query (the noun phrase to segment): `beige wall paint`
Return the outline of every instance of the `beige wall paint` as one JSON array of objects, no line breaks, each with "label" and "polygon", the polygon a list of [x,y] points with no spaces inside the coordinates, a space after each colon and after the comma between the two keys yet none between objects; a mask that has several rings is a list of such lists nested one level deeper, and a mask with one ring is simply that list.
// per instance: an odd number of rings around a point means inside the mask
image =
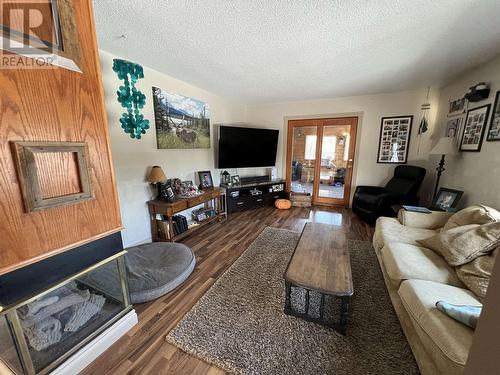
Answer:
[{"label": "beige wall paint", "polygon": [[[500,209],[500,196],[499,192],[500,180],[500,142],[487,142],[485,133],[481,152],[460,152],[458,156],[446,158],[445,171],[442,176],[440,186],[466,191],[460,205],[461,207],[477,203],[485,204]],[[500,90],[500,56],[486,64],[478,67],[460,76],[441,89],[438,120],[433,140],[435,144],[445,133],[449,100],[460,98],[464,95],[468,88],[480,82],[491,83],[491,92],[489,98],[483,101],[475,103],[469,103],[469,108],[474,108],[488,104],[493,103],[496,91]],[[437,165],[440,156],[434,156],[430,159],[431,165]],[[490,128],[491,108],[486,131]]]},{"label": "beige wall paint", "polygon": [[[150,240],[150,231],[146,203],[155,193],[145,181],[149,168],[153,165],[161,165],[168,176],[196,181],[195,171],[210,169],[217,184],[219,180],[220,170],[214,169],[213,124],[238,124],[280,129],[277,161],[278,175],[285,176],[287,120],[297,118],[327,117],[356,115],[360,117],[353,177],[353,185],[382,185],[392,176],[395,165],[376,164],[381,116],[414,115],[408,163],[426,167],[428,172],[421,194],[423,204],[430,202],[435,179],[434,169],[439,157],[427,155],[430,149],[444,131],[448,100],[462,95],[470,85],[484,80],[492,83],[492,93],[486,103],[493,101],[495,91],[500,89],[500,58],[472,71],[440,90],[431,89],[430,96],[429,131],[422,136],[418,153],[419,139],[417,132],[421,114],[420,106],[426,99],[426,89],[373,95],[260,105],[249,105],[222,97],[169,76],[145,67],[145,78],[139,81],[138,86],[146,95],[147,103],[143,113],[152,123],[152,127],[140,141],[130,139],[121,129],[118,120],[123,110],[116,100],[116,91],[120,83],[112,69],[113,55],[100,50],[106,104],[110,127],[111,142],[123,220],[126,228],[123,233],[124,243],[129,246]],[[157,150],[156,145],[151,90],[152,85],[208,102],[211,108],[211,149],[177,150]],[[484,142],[482,153],[462,153],[456,158],[448,159],[442,185],[467,191],[463,203],[481,202],[500,208],[500,199],[495,193],[496,185],[483,183],[488,180],[499,176],[499,154],[496,148],[500,143]],[[229,170],[231,174],[250,175],[267,173],[264,169]],[[482,181],[482,187],[477,188],[477,181]]]},{"label": "beige wall paint", "polygon": [[[420,148],[418,153],[418,140],[417,133],[421,115],[420,105],[426,101],[427,89],[421,90],[372,95],[319,100],[248,106],[247,111],[246,121],[250,123],[273,126],[279,126],[283,130],[280,134],[280,146],[277,163],[280,175],[285,175],[287,127],[287,119],[321,117],[328,117],[358,115],[360,119],[358,129],[356,153],[353,177],[353,186],[360,185],[380,185],[388,181],[393,174],[395,165],[389,164],[377,164],[377,157],[381,118],[385,116],[414,115],[408,160],[409,164],[426,166],[430,144],[430,140],[437,112],[438,94],[437,90],[431,90],[430,97],[431,109],[429,113],[429,131],[422,136]],[[428,195],[432,182],[427,178],[423,191]],[[427,200],[429,196],[421,196]]]},{"label": "beige wall paint", "polygon": [[[448,158],[441,185],[466,191],[460,206],[465,206],[476,203],[486,204],[500,210],[500,196],[499,192],[500,180],[500,142],[486,142],[486,133],[480,153],[464,152],[455,157]],[[483,309],[474,337],[465,372],[466,375],[495,375],[499,373],[500,361],[498,354],[500,350],[500,327],[499,322],[500,300],[500,262],[496,260]],[[434,138],[434,142],[445,133],[448,105],[448,101],[462,96],[470,86],[483,81],[491,84],[491,92],[488,99],[477,103],[469,103],[469,108],[473,108],[494,102],[496,92],[500,90],[500,56],[495,59],[464,74],[441,89],[438,124]],[[433,157],[431,163],[438,163],[438,157]],[[486,131],[489,129],[492,107]]]},{"label": "beige wall paint", "polygon": [[211,170],[215,182],[219,183],[219,172],[214,169],[214,156],[213,147],[209,149],[175,150],[158,150],[156,144],[154,116],[151,87],[156,86],[172,92],[195,98],[209,103],[211,114],[211,134],[213,134],[213,124],[224,123],[237,123],[244,120],[245,112],[245,106],[241,103],[221,97],[151,69],[144,67],[145,78],[138,81],[138,87],[146,96],[146,104],[142,114],[150,121],[151,128],[141,140],[132,139],[122,131],[118,120],[124,111],[117,101],[116,92],[121,82],[112,70],[114,56],[104,51],[100,51],[100,56],[105,97],[105,102],[108,115],[113,160],[115,168],[122,218],[125,229],[122,233],[123,240],[126,247],[151,240],[149,216],[146,203],[155,193],[146,181],[147,174],[151,166],[160,165],[169,178],[177,178],[196,181],[195,172],[201,170]]},{"label": "beige wall paint", "polygon": [[[156,193],[145,180],[152,165],[160,165],[169,178],[177,178],[196,181],[195,174],[197,170],[211,170],[215,184],[219,183],[220,170],[215,169],[214,140],[214,124],[235,124],[280,129],[277,160],[278,174],[284,177],[286,152],[286,122],[288,118],[323,116],[330,117],[335,114],[355,114],[360,116],[360,123],[358,128],[357,151],[354,168],[353,184],[383,184],[389,179],[395,166],[376,163],[381,116],[414,114],[414,120],[410,145],[409,162],[420,165],[426,163],[429,140],[437,107],[437,97],[435,92],[431,90],[431,102],[430,131],[423,136],[420,154],[417,154],[417,131],[420,118],[420,106],[426,99],[426,90],[422,90],[345,98],[251,106],[219,96],[144,66],[145,78],[138,81],[138,87],[146,96],[146,105],[143,111],[144,116],[151,121],[151,128],[141,140],[134,140],[122,131],[118,120],[123,110],[116,99],[116,91],[121,82],[112,70],[112,66],[114,55],[100,50],[100,55],[112,150],[123,222],[125,229],[122,234],[125,247],[151,241],[150,226],[146,203]],[[151,89],[153,85],[173,92],[208,102],[211,110],[211,149],[176,150],[157,150]],[[230,174],[251,175],[260,175],[268,172],[261,168],[229,170]]]}]

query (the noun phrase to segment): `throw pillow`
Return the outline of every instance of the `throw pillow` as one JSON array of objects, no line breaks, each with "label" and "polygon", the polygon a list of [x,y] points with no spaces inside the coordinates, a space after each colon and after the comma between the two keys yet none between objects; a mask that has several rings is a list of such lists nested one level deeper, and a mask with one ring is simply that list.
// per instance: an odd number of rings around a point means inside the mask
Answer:
[{"label": "throw pillow", "polygon": [[463,324],[475,329],[478,320],[481,313],[482,307],[480,306],[455,305],[443,301],[437,301],[436,304],[437,309],[441,311],[452,318]]},{"label": "throw pillow", "polygon": [[496,256],[500,248],[496,248],[491,254],[478,257],[473,261],[458,267],[456,267],[456,272],[458,277],[467,287],[470,291],[471,290],[482,302],[485,298],[489,282],[492,272]]},{"label": "throw pillow", "polygon": [[473,224],[461,226],[441,232],[430,238],[417,241],[424,246],[431,249],[444,257],[447,262],[452,266],[459,266],[470,262],[479,256],[487,254],[500,244],[500,221],[482,225]]},{"label": "throw pillow", "polygon": [[477,224],[481,225],[486,224],[492,222],[496,222],[500,221],[500,212],[492,208],[486,206],[480,205],[473,205],[462,210],[452,215],[447,222],[441,231],[444,231],[461,226],[473,224]]}]

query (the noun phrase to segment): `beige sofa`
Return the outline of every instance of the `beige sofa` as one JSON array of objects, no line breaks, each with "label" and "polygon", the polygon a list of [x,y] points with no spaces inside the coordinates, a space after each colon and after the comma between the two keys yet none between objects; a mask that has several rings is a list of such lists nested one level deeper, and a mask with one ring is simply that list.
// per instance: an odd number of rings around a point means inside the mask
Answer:
[{"label": "beige sofa", "polygon": [[471,344],[474,330],[454,320],[435,308],[435,303],[440,300],[455,304],[481,306],[480,302],[474,294],[466,288],[458,278],[453,268],[439,255],[433,251],[419,245],[416,241],[432,237],[446,222],[451,214],[436,211],[431,214],[422,214],[401,210],[397,219],[382,217],[377,220],[373,243],[393,305],[422,374],[427,375],[445,374],[450,375],[462,374]]}]

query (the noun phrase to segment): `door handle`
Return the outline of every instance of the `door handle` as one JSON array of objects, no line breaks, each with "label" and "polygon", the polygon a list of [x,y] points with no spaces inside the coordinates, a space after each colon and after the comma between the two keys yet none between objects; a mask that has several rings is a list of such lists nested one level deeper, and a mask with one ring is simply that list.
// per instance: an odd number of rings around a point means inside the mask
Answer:
[{"label": "door handle", "polygon": [[348,169],[352,169],[353,165],[353,159],[349,159],[347,162],[347,167]]}]

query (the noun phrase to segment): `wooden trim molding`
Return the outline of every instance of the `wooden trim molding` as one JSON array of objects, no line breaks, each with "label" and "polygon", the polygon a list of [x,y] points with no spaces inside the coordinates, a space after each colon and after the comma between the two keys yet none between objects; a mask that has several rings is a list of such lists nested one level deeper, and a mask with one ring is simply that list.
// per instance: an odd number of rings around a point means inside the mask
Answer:
[{"label": "wooden trim molding", "polygon": [[[94,198],[89,170],[88,159],[88,148],[86,143],[74,142],[13,142],[15,151],[16,163],[24,202],[27,212],[31,212],[90,200]],[[79,181],[80,191],[64,195],[49,197],[44,197],[41,186],[39,168],[35,159],[35,155],[42,153],[73,153],[76,157],[75,159]],[[45,178],[50,178],[53,176],[49,176]]]}]

